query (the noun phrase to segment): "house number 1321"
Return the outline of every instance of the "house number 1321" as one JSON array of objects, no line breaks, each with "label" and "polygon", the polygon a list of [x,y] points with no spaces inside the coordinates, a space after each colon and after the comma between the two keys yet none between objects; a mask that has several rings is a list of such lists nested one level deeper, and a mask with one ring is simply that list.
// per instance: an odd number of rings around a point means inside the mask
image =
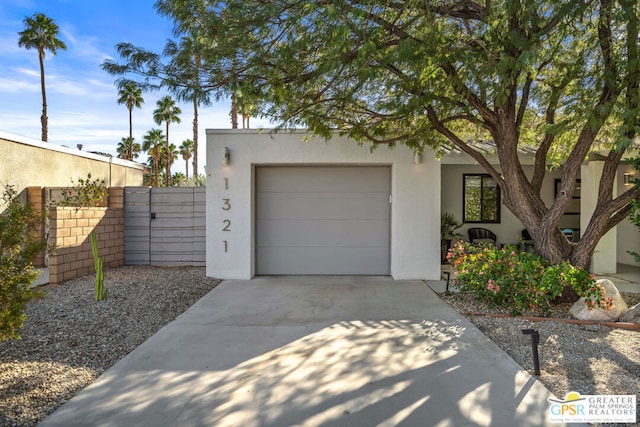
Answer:
[{"label": "house number 1321", "polygon": [[[229,211],[231,208],[231,198],[222,198],[222,211]],[[231,231],[231,220],[227,219],[222,219],[223,226],[222,231],[227,232]],[[224,178],[224,191],[228,190],[229,186],[229,182],[228,178]],[[224,253],[228,252],[228,240],[223,240]]]}]

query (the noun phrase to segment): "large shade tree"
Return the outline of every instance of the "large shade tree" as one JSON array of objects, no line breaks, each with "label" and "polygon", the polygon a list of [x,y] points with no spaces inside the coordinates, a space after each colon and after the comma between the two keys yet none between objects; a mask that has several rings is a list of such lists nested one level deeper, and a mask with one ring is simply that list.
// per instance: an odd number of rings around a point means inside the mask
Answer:
[{"label": "large shade tree", "polygon": [[[288,127],[305,126],[316,134],[330,138],[335,132],[378,145],[405,144],[418,152],[430,147],[441,153],[452,149],[468,154],[490,174],[502,190],[502,202],[530,232],[536,251],[554,263],[568,259],[576,266],[587,267],[597,243],[604,234],[629,215],[632,200],[640,196],[637,186],[614,197],[614,182],[618,165],[638,146],[640,62],[638,55],[638,7],[634,0],[563,1],[557,0],[498,1],[292,1],[210,0],[206,14],[202,14],[200,28],[206,28],[211,39],[203,56],[210,89],[238,90],[262,114]],[[583,163],[596,151],[604,164],[594,213],[577,243],[568,242],[557,225],[570,202]],[[563,165],[558,196],[548,205],[541,196],[544,176],[552,165]],[[491,140],[500,165],[496,168],[476,141]],[[519,154],[524,150],[536,152],[533,173],[526,173]],[[184,13],[193,1],[169,1]],[[177,12],[173,14],[188,29],[190,21]]]},{"label": "large shade tree", "polygon": [[169,142],[169,127],[170,123],[180,123],[181,121],[179,115],[181,114],[181,110],[170,96],[164,96],[159,100],[157,102],[157,107],[153,114],[153,118],[156,124],[160,125],[160,124],[165,123],[165,134],[166,140],[164,153],[168,156],[164,159],[165,163],[165,184],[167,187],[171,186],[171,175],[170,171],[173,161],[171,157],[172,153]]},{"label": "large shade tree", "polygon": [[18,45],[27,49],[36,49],[38,52],[42,100],[41,131],[41,138],[43,142],[48,142],[48,121],[44,63],[45,53],[48,51],[55,55],[58,50],[66,50],[66,44],[59,39],[59,27],[52,19],[41,13],[37,13],[24,19],[24,23],[25,29],[19,33]]}]

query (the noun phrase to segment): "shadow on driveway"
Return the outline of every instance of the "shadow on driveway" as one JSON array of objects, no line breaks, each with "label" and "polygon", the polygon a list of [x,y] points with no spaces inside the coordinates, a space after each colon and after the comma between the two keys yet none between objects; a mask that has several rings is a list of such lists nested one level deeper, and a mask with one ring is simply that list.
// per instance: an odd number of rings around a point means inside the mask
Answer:
[{"label": "shadow on driveway", "polygon": [[263,277],[248,281],[224,281],[194,306],[115,365],[92,384],[40,424],[44,426],[416,426],[547,426],[549,392],[466,320],[443,302],[422,281],[396,281],[383,277]]}]

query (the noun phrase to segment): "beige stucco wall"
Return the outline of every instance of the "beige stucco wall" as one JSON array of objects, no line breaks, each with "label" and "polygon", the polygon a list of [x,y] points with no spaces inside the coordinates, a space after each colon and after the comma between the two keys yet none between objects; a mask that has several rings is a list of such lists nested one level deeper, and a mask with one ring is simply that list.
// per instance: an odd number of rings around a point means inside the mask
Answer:
[{"label": "beige stucco wall", "polygon": [[17,191],[21,192],[27,187],[31,186],[50,187],[71,186],[73,181],[77,183],[79,178],[86,178],[90,172],[93,179],[104,179],[106,185],[112,187],[139,186],[143,184],[143,165],[113,157],[107,157],[56,145],[46,143],[6,132],[0,130],[0,190],[7,184],[14,185]]}]

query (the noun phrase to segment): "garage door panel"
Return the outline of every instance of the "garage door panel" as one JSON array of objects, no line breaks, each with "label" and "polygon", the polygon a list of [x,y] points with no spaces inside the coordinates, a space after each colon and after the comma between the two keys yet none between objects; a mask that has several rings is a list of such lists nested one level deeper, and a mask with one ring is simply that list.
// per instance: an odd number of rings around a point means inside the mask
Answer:
[{"label": "garage door panel", "polygon": [[310,220],[260,220],[257,224],[257,241],[259,247],[265,245],[274,246],[303,247],[311,245],[321,247],[388,247],[389,233],[386,220],[367,220],[363,221],[345,220],[316,221]]},{"label": "garage door panel", "polygon": [[256,274],[350,274],[389,275],[390,231],[390,168],[385,166],[351,166],[347,167],[311,166],[281,166],[275,167],[257,167],[256,172]]},{"label": "garage door panel", "polygon": [[320,220],[333,219],[389,219],[390,211],[388,203],[390,193],[258,193],[257,198],[258,213],[257,217],[263,219],[316,219]]},{"label": "garage door panel", "polygon": [[[388,275],[388,267],[389,253],[388,248],[359,248],[355,251],[351,248],[329,248],[310,247],[306,248],[297,248],[293,251],[288,248],[257,248],[258,272],[265,275],[282,274],[318,275],[334,274],[339,275]],[[287,266],[286,273],[283,273],[281,266],[282,260],[286,260]],[[327,266],[331,266],[331,272],[327,271]]]},{"label": "garage door panel", "polygon": [[[257,169],[257,181],[256,186],[257,192],[267,192],[271,191],[288,192],[313,193],[318,192],[365,192],[390,191],[389,168],[385,166],[349,167],[327,167],[297,166],[295,167],[265,167]],[[332,171],[327,173],[328,168]],[[281,172],[286,169],[285,173]]]}]

